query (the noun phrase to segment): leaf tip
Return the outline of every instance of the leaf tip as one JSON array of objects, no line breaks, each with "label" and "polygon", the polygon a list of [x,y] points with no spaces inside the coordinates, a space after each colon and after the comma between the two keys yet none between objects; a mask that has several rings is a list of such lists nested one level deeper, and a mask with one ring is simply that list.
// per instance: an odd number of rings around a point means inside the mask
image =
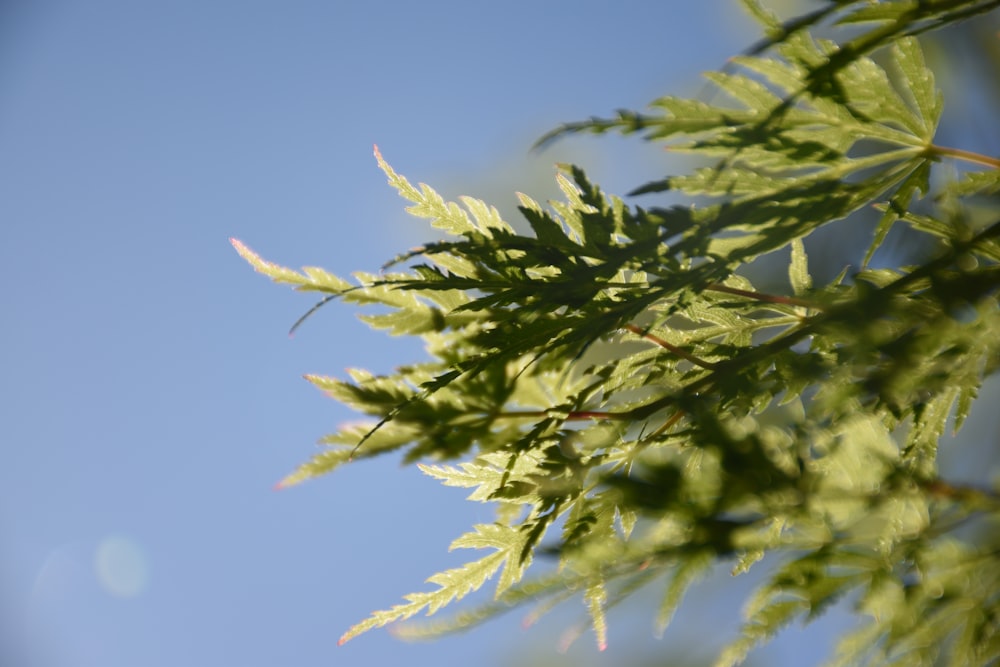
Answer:
[{"label": "leaf tip", "polygon": [[230,237],[229,240],[230,243],[233,247],[241,256],[246,257],[251,252],[247,246],[240,240],[234,237]]},{"label": "leaf tip", "polygon": [[577,638],[578,632],[574,629],[570,629],[561,636],[557,646],[557,651],[561,654],[566,654]]},{"label": "leaf tip", "polygon": [[307,474],[304,474],[301,468],[299,470],[287,475],[275,484],[273,488],[274,491],[281,491],[297,485],[301,483],[311,475]]}]

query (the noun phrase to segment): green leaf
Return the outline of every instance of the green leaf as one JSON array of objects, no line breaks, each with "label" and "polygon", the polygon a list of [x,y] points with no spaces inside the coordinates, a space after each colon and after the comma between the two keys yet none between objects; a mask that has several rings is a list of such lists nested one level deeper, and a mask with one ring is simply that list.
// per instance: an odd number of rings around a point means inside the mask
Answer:
[{"label": "green leaf", "polygon": [[257,271],[269,277],[276,282],[294,285],[301,290],[311,290],[328,292],[334,294],[341,294],[352,286],[345,281],[321,269],[314,267],[306,267],[301,274],[295,271],[265,260],[258,255],[238,239],[232,238],[230,242],[241,256]]},{"label": "green leaf", "polygon": [[741,637],[726,646],[714,664],[718,667],[732,667],[742,662],[754,646],[770,638],[805,611],[805,603],[800,600],[768,600],[766,605],[760,602],[749,608],[745,613],[749,620],[743,629]]},{"label": "green leaf", "polygon": [[492,452],[480,456],[477,462],[461,463],[457,466],[451,466],[418,464],[419,469],[426,474],[439,480],[447,486],[474,488],[468,499],[483,502],[509,502],[519,504],[538,502],[540,498],[534,493],[510,497],[500,492],[505,488],[525,480],[531,476],[540,472],[538,457],[531,453],[514,456],[499,452]]},{"label": "green leaf", "polygon": [[867,266],[878,249],[882,244],[895,221],[906,215],[909,209],[912,198],[918,191],[925,195],[929,192],[930,161],[922,160],[913,165],[912,169],[892,196],[876,229],[873,240],[866,253],[863,262],[863,266]]},{"label": "green leaf", "polygon": [[439,573],[428,579],[429,583],[437,584],[438,588],[431,592],[410,594],[406,596],[407,602],[393,606],[389,609],[375,612],[367,619],[353,626],[341,636],[337,643],[341,645],[360,634],[369,630],[411,617],[417,613],[426,610],[428,614],[432,614],[450,602],[461,598],[480,587],[505,563],[506,553],[498,551],[480,560],[461,567]]},{"label": "green leaf", "polygon": [[[335,298],[362,308],[369,327],[421,339],[426,356],[381,375],[354,368],[345,379],[307,375],[322,392],[366,417],[322,439],[319,453],[278,484],[284,487],[331,471],[351,460],[399,450],[402,461],[496,509],[495,521],[477,524],[451,546],[488,551],[482,559],[431,576],[432,590],[413,594],[351,628],[341,639],[452,605],[496,578],[494,598],[450,617],[399,629],[399,636],[425,637],[466,628],[530,601],[529,622],[570,598],[581,597],[588,615],[567,637],[594,629],[599,649],[606,647],[609,618],[617,605],[658,578],[667,577],[654,621],[662,633],[692,582],[724,561],[735,575],[753,567],[766,573],[746,604],[746,623],[718,660],[734,665],[794,620],[811,621],[850,592],[870,623],[841,643],[840,664],[985,664],[998,658],[1000,552],[989,528],[1000,517],[1000,503],[992,489],[951,481],[939,451],[949,425],[959,429],[987,380],[1000,369],[1000,223],[990,222],[988,197],[1000,190],[995,170],[940,179],[938,163],[957,159],[991,167],[994,159],[934,143],[943,101],[914,36],[1000,6],[1000,0],[829,2],[802,16],[781,20],[754,0],[746,7],[765,28],[765,38],[706,78],[720,95],[697,99],[663,95],[645,109],[564,125],[542,141],[573,132],[632,134],[705,160],[684,173],[655,176],[635,193],[671,192],[670,208],[640,207],[603,191],[579,166],[559,164],[556,179],[563,198],[544,205],[518,194],[524,225],[509,226],[492,206],[471,197],[448,203],[426,184],[413,185],[376,154],[377,162],[413,213],[445,236],[397,256],[378,273],[355,273],[353,284],[314,266],[295,271],[268,262],[236,240],[233,245],[252,267],[273,280],[326,295],[310,312]],[[810,242],[814,274],[806,257],[804,237],[873,207],[882,214],[861,270],[825,266],[829,255]],[[769,293],[759,285],[784,282],[755,259],[787,250],[791,296]],[[883,252],[877,270],[867,266],[899,221],[920,252]],[[541,554],[552,566],[533,578],[528,571]]]},{"label": "green leaf", "polygon": [[670,578],[669,584],[664,592],[654,623],[654,632],[659,638],[664,633],[672,620],[688,588],[708,571],[714,562],[706,552],[685,560],[677,566]]},{"label": "green leaf", "polygon": [[595,634],[598,651],[604,651],[607,646],[607,625],[604,607],[607,600],[607,595],[603,581],[598,580],[587,587],[584,596],[587,605],[588,611]]},{"label": "green leaf", "polygon": [[[521,579],[525,570],[530,565],[531,559],[512,558],[512,555],[520,555],[523,551],[524,544],[526,539],[524,532],[517,528],[499,524],[482,524],[475,526],[475,533],[467,533],[453,541],[448,550],[463,548],[480,549],[489,548],[496,549],[498,553],[505,553],[503,570],[497,582],[495,597],[498,597]],[[429,581],[440,583],[433,576]]]},{"label": "green leaf", "polygon": [[755,20],[762,24],[771,36],[783,35],[782,24],[776,15],[772,11],[768,9],[758,0],[741,0],[741,4]]},{"label": "green leaf", "polygon": [[909,97],[911,104],[916,111],[915,122],[909,129],[924,140],[927,144],[931,143],[942,112],[943,102],[942,93],[936,89],[933,73],[927,66],[917,39],[913,37],[907,37],[894,42],[892,48],[892,57],[902,77],[900,90]]},{"label": "green leaf", "polygon": [[803,295],[812,289],[812,280],[808,270],[806,253],[801,238],[792,239],[791,246],[791,262],[789,268],[789,277],[793,290],[796,295]]},{"label": "green leaf", "polygon": [[981,172],[968,172],[962,175],[960,179],[948,186],[951,193],[957,196],[984,195],[991,195],[1000,192],[1000,169]]},{"label": "green leaf", "polygon": [[493,553],[477,561],[433,575],[427,581],[438,586],[435,591],[406,595],[407,603],[396,605],[389,609],[375,612],[367,619],[350,628],[339,640],[339,645],[368,630],[411,617],[415,614],[425,610],[429,614],[433,614],[450,602],[460,599],[471,592],[478,589],[502,567],[503,571],[498,581],[497,596],[519,580],[529,562],[517,562],[525,538],[521,532],[510,527],[493,524],[476,526],[474,532],[466,534],[452,542],[451,548],[496,549]]},{"label": "green leaf", "polygon": [[403,177],[396,173],[384,159],[376,145],[374,152],[379,166],[387,176],[390,183],[401,196],[414,204],[407,209],[413,216],[428,219],[433,226],[450,234],[469,236],[481,234],[491,237],[496,233],[511,232],[511,228],[500,217],[496,209],[470,197],[463,197],[462,200],[472,217],[464,211],[455,202],[447,202],[431,188],[424,184],[414,187]]}]

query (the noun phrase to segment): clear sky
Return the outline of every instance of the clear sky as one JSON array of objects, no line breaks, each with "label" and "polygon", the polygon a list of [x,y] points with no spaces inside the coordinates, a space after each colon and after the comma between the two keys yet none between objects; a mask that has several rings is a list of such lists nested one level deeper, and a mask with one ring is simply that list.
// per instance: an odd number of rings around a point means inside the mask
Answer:
[{"label": "clear sky", "polygon": [[[421,222],[408,218],[371,157],[374,142],[397,171],[447,193],[481,195],[510,208],[515,190],[546,195],[554,161],[578,160],[614,192],[656,175],[661,156],[640,143],[580,139],[529,155],[530,142],[560,122],[642,105],[665,91],[694,92],[700,72],[717,67],[757,37],[735,2],[598,2],[589,0],[368,2],[232,0],[11,0],[0,5],[0,274],[3,284],[0,372],[0,663],[28,667],[524,665],[526,646],[554,659],[553,638],[567,618],[525,633],[515,617],[433,644],[404,645],[378,630],[337,649],[336,638],[354,622],[422,587],[425,577],[460,560],[445,547],[473,522],[491,520],[491,511],[390,458],[361,464],[300,487],[275,493],[273,484],[314,452],[314,440],[353,416],[300,379],[304,373],[339,375],[349,365],[383,371],[420,355],[417,345],[371,333],[342,305],[327,307],[290,340],[286,330],[313,302],[255,274],[228,246],[232,235],[279,264],[317,264],[341,274],[370,269],[426,237]],[[589,638],[582,638],[576,663],[611,665],[630,651],[657,652],[647,618],[618,624],[612,615],[611,648],[598,657]],[[714,619],[696,616],[693,622],[714,631]]]}]

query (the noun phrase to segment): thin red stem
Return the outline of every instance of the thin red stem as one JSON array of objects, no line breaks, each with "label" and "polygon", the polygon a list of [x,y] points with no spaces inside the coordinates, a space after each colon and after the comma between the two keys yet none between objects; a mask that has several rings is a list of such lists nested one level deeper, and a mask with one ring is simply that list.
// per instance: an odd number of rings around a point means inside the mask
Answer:
[{"label": "thin red stem", "polygon": [[669,351],[679,357],[708,370],[712,370],[716,368],[715,364],[705,361],[666,341],[633,324],[628,324],[624,328],[631,332],[649,340]]},{"label": "thin red stem", "polygon": [[949,157],[993,168],[994,169],[1000,169],[1000,159],[960,149],[933,145],[928,147],[926,152],[933,156],[940,156]]},{"label": "thin red stem", "polygon": [[664,433],[674,426],[683,418],[685,414],[683,410],[678,410],[662,425],[644,440],[649,440],[657,437]]},{"label": "thin red stem", "polygon": [[957,501],[968,501],[995,502],[1000,500],[1000,496],[992,490],[980,488],[969,485],[953,484],[938,478],[921,483],[923,488],[933,495]]},{"label": "thin red stem", "polygon": [[771,295],[762,293],[735,288],[716,283],[712,283],[705,288],[709,290],[743,297],[762,302],[781,304],[823,310],[822,306],[796,297]]}]

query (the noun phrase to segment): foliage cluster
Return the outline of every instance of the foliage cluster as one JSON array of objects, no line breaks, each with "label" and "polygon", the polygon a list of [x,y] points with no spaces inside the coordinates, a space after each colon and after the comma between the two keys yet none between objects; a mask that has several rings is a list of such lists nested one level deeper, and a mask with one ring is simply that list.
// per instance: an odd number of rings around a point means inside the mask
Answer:
[{"label": "foliage cluster", "polygon": [[[943,101],[915,35],[993,10],[1000,1],[829,1],[807,16],[783,23],[754,0],[743,1],[767,37],[724,69],[707,75],[722,103],[662,96],[643,111],[561,126],[544,141],[575,132],[634,133],[671,149],[709,157],[713,165],[646,183],[630,195],[670,191],[690,197],[689,206],[639,207],[604,193],[576,166],[563,166],[557,178],[565,200],[542,205],[520,194],[520,209],[531,232],[520,233],[481,200],[445,201],[427,185],[414,186],[376,154],[379,165],[412,212],[448,236],[398,257],[376,274],[359,272],[352,283],[313,266],[296,272],[265,261],[237,240],[234,246],[260,273],[303,290],[380,310],[362,317],[371,327],[423,339],[430,357],[382,377],[354,369],[347,380],[309,375],[316,387],[373,419],[323,438],[324,450],[281,483],[286,486],[329,472],[344,463],[397,450],[443,484],[471,489],[470,500],[496,504],[496,522],[474,526],[451,547],[486,551],[486,556],[429,578],[433,587],[350,628],[341,641],[375,627],[440,609],[495,579],[495,600],[431,625],[404,626],[403,635],[432,634],[466,627],[518,604],[537,603],[541,612],[570,597],[582,598],[599,647],[606,643],[606,611],[640,587],[659,586],[663,592],[654,625],[665,628],[689,585],[722,560],[738,575],[771,553],[769,577],[747,603],[744,629],[718,659],[732,665],[792,620],[813,618],[848,593],[868,622],[840,642],[836,664],[987,664],[1000,658],[1000,542],[995,538],[1000,505],[996,492],[949,483],[938,474],[937,448],[948,427],[960,428],[984,380],[1000,366],[1000,223],[969,215],[973,198],[996,211],[1000,160],[934,144]],[[873,205],[882,213],[861,269],[815,285],[802,240],[815,230]],[[923,262],[902,266],[870,264],[894,224],[928,238],[934,250]],[[762,294],[738,271],[758,257],[790,249],[789,294]],[[559,566],[528,572],[540,555],[550,555]],[[973,166],[938,174],[939,161]],[[821,25],[840,42],[812,35]]]}]

